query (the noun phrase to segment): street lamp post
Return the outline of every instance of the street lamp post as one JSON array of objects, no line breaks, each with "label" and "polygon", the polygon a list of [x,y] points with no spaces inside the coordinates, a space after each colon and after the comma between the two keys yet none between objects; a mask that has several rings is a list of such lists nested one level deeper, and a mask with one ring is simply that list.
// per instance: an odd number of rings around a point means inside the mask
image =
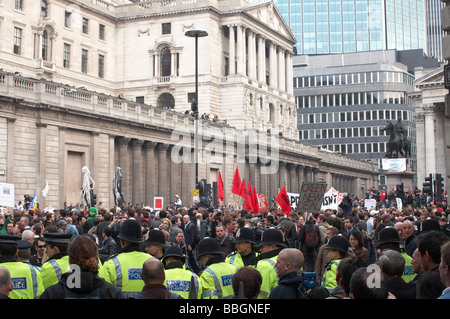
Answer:
[{"label": "street lamp post", "polygon": [[204,37],[208,36],[208,32],[201,30],[189,30],[185,32],[185,36],[191,37],[195,37],[195,97],[195,101],[192,102],[196,104],[196,109],[194,110],[195,122],[195,155],[194,159],[195,163],[195,183],[196,183],[195,187],[197,187],[198,181],[198,150],[199,152],[198,145],[198,105],[198,37]]}]

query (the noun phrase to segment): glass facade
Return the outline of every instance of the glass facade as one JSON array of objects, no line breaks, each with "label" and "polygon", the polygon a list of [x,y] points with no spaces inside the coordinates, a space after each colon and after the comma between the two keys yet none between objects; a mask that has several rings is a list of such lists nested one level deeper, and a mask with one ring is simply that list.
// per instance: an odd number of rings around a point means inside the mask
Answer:
[{"label": "glass facade", "polygon": [[424,0],[275,0],[274,2],[288,25],[290,26],[297,40],[296,49],[298,54],[325,54],[359,52],[389,49],[405,50],[414,49],[426,49],[426,28]]},{"label": "glass facade", "polygon": [[[412,156],[407,163],[414,171],[417,165],[416,154],[414,107],[413,102],[407,94],[413,90],[414,76],[406,71],[390,64],[376,63],[383,55],[379,52],[371,52],[361,56],[361,60],[367,59],[367,63],[341,66],[332,66],[327,62],[326,55],[310,57],[311,68],[298,67],[294,69],[294,91],[297,110],[299,136],[300,140],[332,152],[338,152],[357,159],[378,162],[379,166],[387,151],[388,136],[383,129],[389,120],[395,124],[400,118],[405,125],[412,144]],[[374,56],[369,59],[368,54]]]}]

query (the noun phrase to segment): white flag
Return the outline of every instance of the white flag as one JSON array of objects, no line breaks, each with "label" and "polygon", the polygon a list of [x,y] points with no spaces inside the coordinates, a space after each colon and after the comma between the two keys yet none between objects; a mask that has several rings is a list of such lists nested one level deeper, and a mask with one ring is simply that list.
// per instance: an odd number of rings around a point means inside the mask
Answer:
[{"label": "white flag", "polygon": [[42,190],[42,193],[43,197],[46,197],[48,193],[49,189],[49,186],[47,181],[46,187]]}]

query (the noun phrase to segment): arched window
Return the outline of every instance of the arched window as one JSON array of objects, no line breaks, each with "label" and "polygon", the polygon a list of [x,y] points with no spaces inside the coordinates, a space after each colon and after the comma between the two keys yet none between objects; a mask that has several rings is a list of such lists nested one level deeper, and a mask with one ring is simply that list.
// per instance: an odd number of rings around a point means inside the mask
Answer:
[{"label": "arched window", "polygon": [[160,67],[162,77],[169,76],[171,75],[171,53],[169,48],[167,47],[162,49],[160,54],[161,68]]},{"label": "arched window", "polygon": [[173,109],[175,106],[175,101],[173,96],[169,93],[162,93],[159,97],[158,99],[157,106],[161,108],[168,109]]},{"label": "arched window", "polygon": [[48,49],[49,41],[48,34],[46,30],[43,31],[42,40],[42,58],[44,61],[48,61],[49,56],[48,55]]}]

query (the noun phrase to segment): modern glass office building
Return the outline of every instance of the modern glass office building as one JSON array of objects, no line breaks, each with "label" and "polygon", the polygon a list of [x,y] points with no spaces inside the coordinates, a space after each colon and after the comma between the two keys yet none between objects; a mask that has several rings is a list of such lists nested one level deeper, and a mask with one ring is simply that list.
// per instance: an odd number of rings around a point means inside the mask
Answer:
[{"label": "modern glass office building", "polygon": [[427,45],[425,7],[425,0],[273,0],[285,20],[292,30],[297,40],[296,49],[298,54],[325,54],[359,52],[392,49],[401,50],[422,49],[426,51]]}]

